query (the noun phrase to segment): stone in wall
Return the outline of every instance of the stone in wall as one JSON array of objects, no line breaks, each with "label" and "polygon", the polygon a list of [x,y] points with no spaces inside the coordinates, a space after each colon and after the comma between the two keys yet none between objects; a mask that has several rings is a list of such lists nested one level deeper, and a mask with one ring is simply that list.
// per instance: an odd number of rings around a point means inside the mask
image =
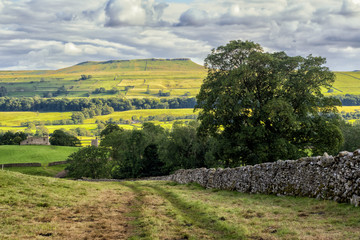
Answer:
[{"label": "stone in wall", "polygon": [[327,155],[315,157],[307,157],[296,160],[280,160],[275,162],[235,168],[217,169],[208,169],[204,168],[183,170],[179,170],[169,177],[170,180],[183,184],[186,183],[195,182],[207,188],[214,188],[228,190],[233,190],[246,193],[256,193],[295,196],[301,196],[332,200],[339,202],[345,202],[350,203],[356,206],[360,206],[360,149],[352,153],[348,152],[341,152],[335,157]]}]

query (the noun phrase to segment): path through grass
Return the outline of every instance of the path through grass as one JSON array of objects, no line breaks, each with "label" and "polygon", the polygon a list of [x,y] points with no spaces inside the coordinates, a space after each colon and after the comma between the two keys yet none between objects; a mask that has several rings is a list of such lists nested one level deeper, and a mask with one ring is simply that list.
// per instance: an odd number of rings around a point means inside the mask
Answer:
[{"label": "path through grass", "polygon": [[171,182],[159,181],[109,182],[96,183],[74,181],[24,175],[7,171],[0,171],[0,239],[142,239],[295,239],[354,239],[358,240],[360,235],[360,209],[347,204],[339,204],[334,202],[305,198],[267,196],[263,195],[252,195],[226,191],[207,190],[195,185],[179,185]]}]

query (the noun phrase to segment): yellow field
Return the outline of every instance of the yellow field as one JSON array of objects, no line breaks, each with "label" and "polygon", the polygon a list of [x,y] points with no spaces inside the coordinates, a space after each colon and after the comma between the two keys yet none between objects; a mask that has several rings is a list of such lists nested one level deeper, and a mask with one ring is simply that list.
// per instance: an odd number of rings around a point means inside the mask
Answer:
[{"label": "yellow field", "polygon": [[[45,125],[44,127],[48,129],[49,133],[51,133],[58,129],[72,130],[78,128],[84,128],[95,133],[97,128],[96,120],[107,121],[112,118],[117,121],[120,119],[131,121],[132,117],[136,116],[137,119],[153,116],[163,117],[168,116],[178,117],[197,114],[193,112],[193,109],[145,109],[143,110],[135,110],[119,112],[115,112],[109,115],[97,116],[91,119],[85,119],[84,124],[68,125]],[[42,121],[42,122],[65,119],[70,119],[71,115],[71,112],[55,113],[21,112],[0,112],[0,131],[25,131],[27,127],[21,127],[21,122],[32,121]],[[143,124],[135,122],[130,124],[119,124],[120,127],[126,130],[131,130],[135,128],[141,128]],[[174,121],[150,121],[153,123],[161,126],[166,129],[171,129],[173,124]],[[178,121],[187,121],[193,119],[182,119]],[[85,140],[83,145],[90,145]],[[35,129],[31,131],[35,134]]]},{"label": "yellow field", "polygon": [[150,116],[164,116],[168,115],[176,117],[189,115],[198,114],[193,112],[193,109],[143,109],[141,110],[134,110],[119,112],[115,112],[111,114],[107,115],[97,116],[91,119],[87,119],[83,122],[88,124],[91,123],[95,123],[96,120],[105,121],[110,119],[111,118],[118,120],[121,118],[125,120],[131,120],[134,115],[138,118],[142,117],[144,118]]},{"label": "yellow field", "polygon": [[337,107],[340,114],[342,112],[348,113],[346,112],[355,112],[360,111],[360,106],[343,106],[341,107]]},{"label": "yellow field", "polygon": [[34,121],[49,121],[47,120],[54,121],[52,120],[70,119],[71,117],[71,112],[49,112],[45,113],[33,112],[0,112],[0,121],[1,125],[6,126],[20,126],[21,122]]}]

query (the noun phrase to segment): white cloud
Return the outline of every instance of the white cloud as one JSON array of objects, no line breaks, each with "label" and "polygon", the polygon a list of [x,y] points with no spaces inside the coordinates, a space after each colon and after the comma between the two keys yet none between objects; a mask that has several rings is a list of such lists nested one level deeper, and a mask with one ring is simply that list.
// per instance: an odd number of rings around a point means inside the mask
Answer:
[{"label": "white cloud", "polygon": [[106,17],[106,26],[110,27],[129,26],[133,26],[158,25],[165,24],[162,21],[162,16],[165,9],[167,8],[168,4],[164,3],[156,3],[152,0],[109,0],[106,5],[105,9]]},{"label": "white cloud", "polygon": [[329,65],[334,69],[341,70],[359,69],[360,29],[360,0],[302,0],[256,0],[252,1],[242,0],[195,0],[189,3],[171,2],[164,0],[87,0],[85,5],[83,1],[63,0],[50,1],[46,0],[0,0],[0,69],[11,68],[56,68],[91,60],[128,59],[137,58],[160,57],[172,58],[179,57],[190,57],[201,63],[211,49],[235,39],[250,40],[260,43],[264,48],[274,51],[285,51],[291,55],[305,55],[312,54],[327,57]]}]

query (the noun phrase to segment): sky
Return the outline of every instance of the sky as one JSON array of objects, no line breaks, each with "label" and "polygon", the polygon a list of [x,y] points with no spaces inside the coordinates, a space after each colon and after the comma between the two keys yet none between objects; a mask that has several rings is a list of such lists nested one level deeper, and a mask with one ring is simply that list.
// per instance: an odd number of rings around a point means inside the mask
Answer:
[{"label": "sky", "polygon": [[98,61],[155,58],[190,58],[201,65],[211,50],[232,40],[249,40],[260,44],[268,52],[284,51],[291,56],[299,55],[305,57],[311,54],[327,58],[326,66],[335,71],[345,71],[360,70],[360,0],[217,0],[56,0],[0,0],[0,70],[21,70],[58,69],[86,61]]}]

